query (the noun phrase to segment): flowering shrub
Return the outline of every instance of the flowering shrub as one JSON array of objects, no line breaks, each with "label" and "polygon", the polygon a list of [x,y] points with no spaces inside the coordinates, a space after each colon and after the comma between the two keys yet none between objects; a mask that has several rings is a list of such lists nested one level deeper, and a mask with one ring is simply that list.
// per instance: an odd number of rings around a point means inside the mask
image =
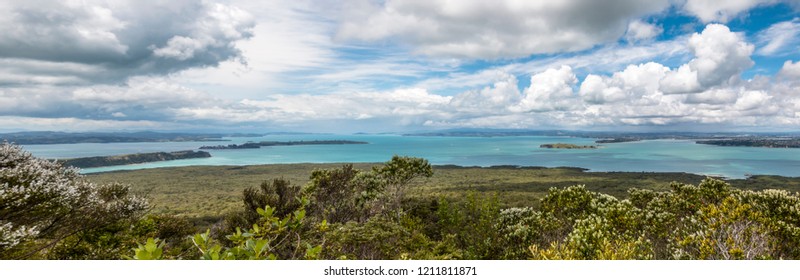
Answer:
[{"label": "flowering shrub", "polygon": [[47,258],[52,249],[68,238],[102,228],[122,220],[138,217],[147,207],[147,201],[141,197],[130,194],[128,187],[119,184],[97,185],[88,181],[74,168],[66,168],[55,162],[37,158],[22,150],[19,146],[4,143],[0,145],[0,258]]}]

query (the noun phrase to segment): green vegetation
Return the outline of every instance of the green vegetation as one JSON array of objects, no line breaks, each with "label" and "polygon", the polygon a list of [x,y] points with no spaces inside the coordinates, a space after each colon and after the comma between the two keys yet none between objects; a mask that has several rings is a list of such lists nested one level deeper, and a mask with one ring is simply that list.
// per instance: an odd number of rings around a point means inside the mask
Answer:
[{"label": "green vegetation", "polygon": [[556,143],[554,144],[544,144],[540,145],[540,148],[557,149],[594,149],[598,148],[598,146],[590,145],[579,145],[564,143]]},{"label": "green vegetation", "polygon": [[108,166],[134,164],[150,162],[164,161],[185,159],[198,158],[206,158],[211,157],[210,153],[203,151],[196,151],[188,150],[186,151],[146,153],[128,154],[124,155],[104,156],[77,158],[59,160],[65,165],[80,168],[88,168]]},{"label": "green vegetation", "polygon": [[[39,206],[23,199],[38,197],[35,185],[84,186],[85,178],[52,162],[33,159],[13,146],[4,145],[0,158],[2,183],[0,258],[111,259],[409,259],[800,259],[800,199],[798,179],[761,176],[730,182],[748,189],[736,188],[721,180],[680,173],[593,173],[574,168],[521,168],[508,166],[488,168],[433,167],[424,159],[396,156],[383,164],[339,165],[286,165],[176,168],[100,174],[91,179],[145,179],[149,175],[165,174],[150,189],[156,209],[145,217],[126,188],[115,188],[98,200],[100,211],[66,211],[60,219],[80,226],[63,227],[75,235],[40,235],[42,220],[51,219],[53,211],[8,211],[19,205],[48,208],[56,202]],[[155,200],[172,184],[186,189],[170,189],[185,197],[201,197],[193,203],[214,205],[210,210],[170,209],[183,203]],[[237,190],[219,192],[217,188],[233,183],[245,185]],[[73,197],[68,186],[48,197]],[[205,217],[206,223],[190,224],[187,217]],[[109,209],[130,209],[130,215],[114,215]],[[224,203],[213,204],[229,197],[234,201],[229,210]],[[91,217],[109,217],[99,227]],[[72,173],[69,181],[52,176]],[[295,181],[289,177],[304,174],[309,177]],[[27,173],[23,170],[50,170],[46,172]],[[765,189],[777,185],[784,190]],[[697,185],[676,181],[696,181]]]}]

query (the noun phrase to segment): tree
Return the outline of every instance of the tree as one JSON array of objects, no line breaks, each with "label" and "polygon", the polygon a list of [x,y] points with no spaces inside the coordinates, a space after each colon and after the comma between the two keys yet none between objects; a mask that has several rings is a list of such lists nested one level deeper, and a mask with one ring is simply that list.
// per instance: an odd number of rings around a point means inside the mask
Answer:
[{"label": "tree", "polygon": [[392,159],[381,166],[373,168],[373,173],[383,182],[384,188],[384,194],[387,199],[387,207],[391,210],[396,210],[401,208],[402,200],[405,196],[406,189],[411,181],[419,177],[431,177],[433,174],[432,168],[427,160],[420,158],[401,156],[394,155]]},{"label": "tree", "polygon": [[22,150],[19,146],[3,143],[0,147],[0,258],[47,258],[49,249],[53,248],[66,239],[80,234],[103,228],[119,221],[137,218],[147,209],[148,204],[144,198],[131,194],[128,187],[120,184],[97,185],[88,181],[74,168],[66,168],[56,162],[37,158]]}]

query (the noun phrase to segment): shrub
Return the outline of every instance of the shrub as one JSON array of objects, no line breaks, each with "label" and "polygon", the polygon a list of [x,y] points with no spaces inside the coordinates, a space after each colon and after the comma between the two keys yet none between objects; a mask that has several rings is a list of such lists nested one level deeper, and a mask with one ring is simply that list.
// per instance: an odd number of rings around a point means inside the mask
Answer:
[{"label": "shrub", "polygon": [[[96,185],[88,181],[74,168],[66,168],[55,162],[37,158],[22,150],[19,146],[3,143],[0,147],[0,237],[0,258],[46,258],[52,249],[71,237],[99,230],[122,221],[131,221],[143,214],[147,207],[147,202],[144,198],[130,194],[128,187],[120,184]],[[70,256],[78,259],[82,256]]]}]

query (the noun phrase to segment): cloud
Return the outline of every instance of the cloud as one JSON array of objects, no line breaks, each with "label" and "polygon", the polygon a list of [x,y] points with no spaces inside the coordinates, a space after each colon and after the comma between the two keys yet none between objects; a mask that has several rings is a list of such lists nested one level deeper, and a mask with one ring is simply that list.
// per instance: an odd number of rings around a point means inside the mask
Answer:
[{"label": "cloud", "polygon": [[[459,127],[535,128],[590,128],[628,126],[666,127],[686,125],[776,127],[797,127],[800,122],[800,64],[789,59],[775,76],[741,76],[753,64],[752,55],[781,56],[794,53],[797,19],[778,23],[750,36],[754,43],[723,25],[709,24],[701,33],[678,35],[660,15],[673,1],[646,2],[622,0],[600,3],[571,0],[551,2],[419,1],[351,2],[332,4],[301,0],[260,2],[233,0],[223,3],[182,1],[172,2],[93,1],[0,3],[0,28],[0,127],[58,129],[114,129],[118,126],[133,129],[197,129],[314,130],[344,132]],[[728,20],[746,10],[723,9],[711,18]],[[366,5],[352,10],[350,5]]]},{"label": "cloud", "polygon": [[788,21],[780,22],[772,25],[768,28],[759,32],[756,36],[759,47],[756,54],[765,56],[786,54],[800,51],[798,47],[800,44],[800,19],[795,18],[795,19]]},{"label": "cloud", "polygon": [[641,21],[642,20],[632,20],[628,25],[628,29],[625,35],[626,40],[633,42],[638,41],[651,39],[659,35],[663,32],[663,28],[659,26]]},{"label": "cloud", "polygon": [[782,79],[793,80],[800,80],[800,61],[797,62],[793,62],[789,60],[784,63],[777,76]]},{"label": "cloud", "polygon": [[0,59],[15,61],[17,65],[48,63],[52,68],[44,76],[36,67],[15,69],[16,76],[5,84],[96,83],[113,83],[123,81],[132,76],[170,73],[195,67],[215,66],[224,61],[240,57],[240,51],[234,43],[252,36],[253,17],[246,12],[238,8],[216,3],[188,1],[14,1],[0,3],[0,12],[5,15],[0,21]]},{"label": "cloud", "polygon": [[684,103],[691,104],[707,104],[718,105],[731,104],[737,102],[739,96],[737,91],[733,89],[729,88],[721,88],[717,89],[711,89],[700,93],[688,95]]},{"label": "cloud", "polygon": [[683,7],[684,10],[700,19],[703,23],[716,22],[720,22],[725,23],[732,19],[741,13],[761,5],[770,5],[780,2],[777,0],[728,0],[724,1],[708,0],[687,0],[685,5]]},{"label": "cloud", "polygon": [[491,59],[521,57],[530,55],[584,50],[600,44],[616,41],[625,34],[630,19],[660,12],[669,6],[669,1],[664,0],[648,1],[619,0],[598,2],[573,0],[553,2],[527,1],[447,1],[441,0],[397,1],[391,0],[378,5],[362,3],[350,13],[343,14],[337,36],[340,40],[378,41],[393,40],[411,47],[415,52],[432,57],[449,57],[479,59]]},{"label": "cloud", "polygon": [[99,85],[87,87],[67,88],[35,87],[0,89],[0,116],[16,116],[36,118],[65,118],[76,117],[99,120],[110,119],[139,120],[156,121],[173,119],[174,115],[172,111],[178,108],[209,107],[213,104],[223,104],[227,102],[212,97],[206,94],[178,85],[167,79],[159,78],[136,77],[131,79],[124,85]]},{"label": "cloud", "polygon": [[524,92],[523,100],[516,106],[512,107],[512,110],[521,112],[530,111],[542,112],[545,111],[558,111],[569,110],[576,107],[578,102],[572,88],[578,81],[570,66],[562,66],[558,69],[549,69],[531,77],[531,85]]},{"label": "cloud", "polygon": [[35,130],[58,131],[110,131],[133,130],[142,130],[165,129],[169,130],[194,128],[194,126],[188,125],[165,122],[143,121],[96,120],[90,120],[70,117],[62,118],[47,118],[25,117],[4,117],[0,119],[0,131],[10,132]]},{"label": "cloud", "polygon": [[386,92],[364,92],[344,94],[312,95],[308,94],[290,95],[273,95],[260,100],[252,100],[246,99],[236,103],[223,104],[192,108],[182,108],[175,110],[176,118],[184,120],[207,120],[225,123],[267,122],[281,124],[289,124],[325,120],[349,120],[386,119],[390,122],[397,121],[411,124],[418,116],[438,116],[448,113],[441,110],[452,98],[428,93],[425,89],[412,88],[394,90]]},{"label": "cloud", "polygon": [[612,77],[605,77],[591,74],[587,76],[581,84],[579,93],[585,102],[592,104],[599,104],[614,103],[631,99],[638,99],[645,95],[656,92],[659,86],[659,82],[670,69],[660,64],[653,62],[648,63],[637,65],[630,65],[623,71],[614,73]]},{"label": "cloud", "polygon": [[502,78],[502,74],[506,73],[526,78],[551,68],[558,68],[564,65],[569,65],[575,72],[594,73],[612,73],[632,64],[655,60],[682,60],[690,54],[687,46],[688,36],[681,36],[668,41],[652,42],[645,44],[629,44],[604,47],[588,53],[571,56],[559,56],[545,57],[525,62],[503,64],[471,73],[466,71],[448,71],[446,76],[437,75],[419,82],[414,86],[435,90],[459,89],[464,90],[489,85]]},{"label": "cloud", "polygon": [[754,49],[753,45],[747,43],[741,35],[730,31],[727,26],[718,24],[708,24],[701,34],[695,33],[689,40],[689,47],[695,58],[688,63],[679,67],[676,71],[669,72],[661,81],[661,90],[666,94],[685,93],[694,93],[729,82],[733,79],[738,79],[742,71],[755,64],[750,57]]},{"label": "cloud", "polygon": [[460,112],[472,112],[484,114],[497,114],[506,113],[508,107],[518,103],[522,97],[518,86],[518,82],[516,77],[507,73],[497,73],[503,77],[492,85],[479,90],[469,90],[453,97],[450,101],[449,106],[457,108]]}]

